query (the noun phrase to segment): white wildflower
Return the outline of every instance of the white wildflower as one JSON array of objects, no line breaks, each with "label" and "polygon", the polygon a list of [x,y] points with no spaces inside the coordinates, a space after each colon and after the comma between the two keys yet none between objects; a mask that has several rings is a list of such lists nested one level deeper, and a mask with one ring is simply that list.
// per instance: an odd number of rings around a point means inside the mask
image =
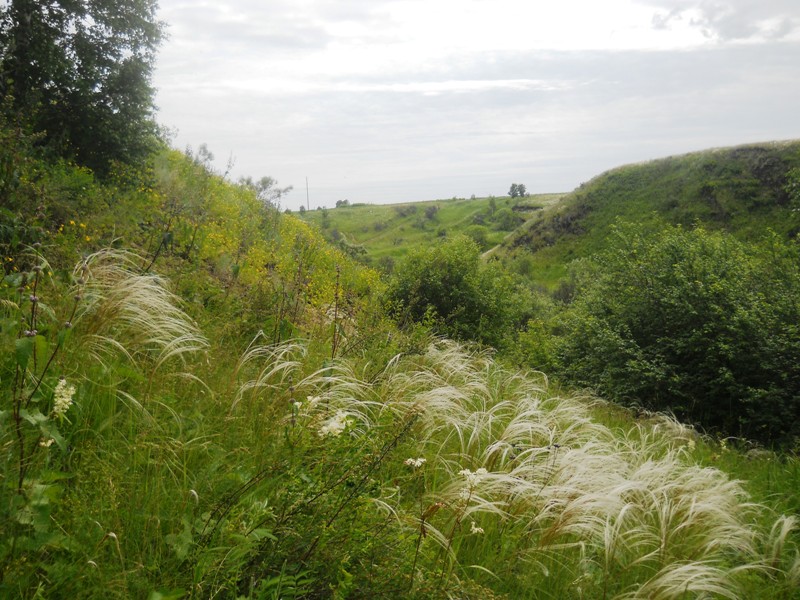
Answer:
[{"label": "white wildflower", "polygon": [[295,411],[299,412],[302,407],[302,402],[299,401],[295,401],[293,404]]},{"label": "white wildflower", "polygon": [[72,404],[75,391],[74,386],[68,384],[65,378],[61,378],[56,386],[54,393],[53,414],[56,417],[63,417]]},{"label": "white wildflower", "polygon": [[52,438],[45,439],[41,439],[39,442],[39,446],[45,448],[49,448],[55,441],[55,439],[51,437]]},{"label": "white wildflower", "polygon": [[320,428],[319,433],[320,437],[332,436],[336,437],[342,433],[348,424],[349,419],[346,413],[342,411],[339,411],[332,417]]},{"label": "white wildflower", "polygon": [[480,468],[473,472],[468,469],[459,470],[459,474],[464,476],[466,479],[467,486],[461,490],[459,495],[461,499],[467,500],[471,497],[474,490],[480,481],[488,472],[485,468]]},{"label": "white wildflower", "polygon": [[480,468],[473,472],[468,469],[459,470],[459,474],[465,477],[470,488],[474,488],[479,482],[488,472],[485,468]]},{"label": "white wildflower", "polygon": [[404,461],[404,464],[413,468],[419,468],[427,462],[425,458],[409,458]]},{"label": "white wildflower", "polygon": [[475,522],[473,521],[471,522],[471,526],[470,533],[473,534],[483,534],[485,530],[481,527],[477,526]]}]

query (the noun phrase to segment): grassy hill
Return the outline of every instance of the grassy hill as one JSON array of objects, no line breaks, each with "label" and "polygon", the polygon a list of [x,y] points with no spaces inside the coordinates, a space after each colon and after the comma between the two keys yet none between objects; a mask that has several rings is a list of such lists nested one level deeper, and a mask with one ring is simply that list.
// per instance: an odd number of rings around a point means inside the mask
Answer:
[{"label": "grassy hill", "polygon": [[[21,598],[275,599],[282,598],[797,598],[800,593],[797,523],[799,472],[797,459],[705,437],[665,416],[628,411],[594,396],[566,391],[540,374],[510,367],[491,352],[437,338],[419,324],[402,332],[381,312],[379,276],[323,240],[316,229],[259,201],[253,189],[223,180],[201,158],[163,149],[141,170],[119,165],[106,181],[68,162],[44,160],[28,144],[0,147],[1,164],[16,164],[19,176],[0,187],[0,245],[3,261],[0,309],[0,597]],[[491,205],[491,200],[442,203],[437,214],[465,224]],[[377,219],[407,223],[424,216],[423,206],[402,216],[395,207],[374,207]],[[360,207],[328,211],[350,217],[354,228]]]},{"label": "grassy hill", "polygon": [[793,212],[787,187],[789,171],[800,166],[800,141],[786,141],[711,150],[618,167],[600,175],[563,197],[556,207],[537,213],[504,242],[499,255],[509,262],[524,261],[524,270],[539,282],[552,287],[565,275],[567,263],[573,259],[588,256],[605,247],[611,227],[620,220],[658,227],[665,223],[689,226],[700,222],[708,229],[730,232],[740,239],[753,241],[771,229],[787,239],[800,232],[800,216]]},{"label": "grassy hill", "polygon": [[432,244],[444,237],[465,233],[477,241],[484,251],[499,244],[516,228],[544,208],[558,201],[560,194],[541,194],[518,198],[492,198],[454,199],[402,204],[382,205],[363,204],[304,212],[302,218],[320,228],[329,240],[362,255],[373,264],[387,266],[406,255],[409,249]]}]

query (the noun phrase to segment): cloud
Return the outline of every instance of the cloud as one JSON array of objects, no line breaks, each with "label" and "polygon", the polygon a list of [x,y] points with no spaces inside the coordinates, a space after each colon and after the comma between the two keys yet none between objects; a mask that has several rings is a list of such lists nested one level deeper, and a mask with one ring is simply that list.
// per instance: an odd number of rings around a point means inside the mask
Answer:
[{"label": "cloud", "polygon": [[749,0],[636,0],[640,3],[658,9],[653,18],[653,27],[657,30],[664,30],[680,24],[687,24],[692,27],[700,29],[706,37],[723,41],[768,41],[800,37],[800,5],[794,0],[760,0],[756,2]]},{"label": "cloud", "polygon": [[[588,3],[584,12],[576,1],[539,14],[508,0],[432,0],[403,2],[311,0],[231,0],[200,5],[179,0],[162,0],[163,18],[172,23],[173,36],[162,50],[155,78],[161,122],[179,130],[176,145],[207,143],[223,167],[229,156],[237,158],[233,175],[271,176],[299,190],[310,179],[312,207],[348,197],[351,201],[396,201],[504,193],[512,181],[523,181],[531,191],[566,191],[606,169],[621,164],[709,147],[800,136],[796,104],[800,91],[793,3],[767,0],[763,9],[740,2],[640,0],[632,16],[621,12],[630,0],[610,0],[613,10],[600,21],[599,3]],[[612,37],[634,35],[598,51],[584,40],[571,50],[543,47],[548,40],[577,38],[595,25]],[[514,23],[507,34],[532,29],[522,40],[503,41],[503,22]],[[285,202],[294,208],[305,195],[295,191]],[[769,39],[765,23],[775,23],[775,35]],[[664,43],[651,43],[648,38],[664,35]],[[735,29],[755,22],[757,29]],[[618,30],[609,26],[620,14]],[[422,29],[413,29],[415,14]]]}]

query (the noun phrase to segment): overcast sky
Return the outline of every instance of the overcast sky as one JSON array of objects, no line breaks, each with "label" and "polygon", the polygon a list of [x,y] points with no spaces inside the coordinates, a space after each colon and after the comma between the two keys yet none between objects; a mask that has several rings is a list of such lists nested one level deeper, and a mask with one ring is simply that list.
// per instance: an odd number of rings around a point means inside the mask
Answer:
[{"label": "overcast sky", "polygon": [[160,0],[160,18],[167,23],[169,36],[161,49],[154,78],[160,122],[175,131],[175,147],[208,145],[221,172],[233,157],[232,177],[269,175],[295,190],[283,202],[293,210],[305,202],[308,177],[311,207],[334,204],[337,199],[378,203],[506,194],[512,182],[524,183],[532,193],[567,191],[605,170],[623,164],[702,149],[751,142],[800,138],[800,0],[523,0]]}]

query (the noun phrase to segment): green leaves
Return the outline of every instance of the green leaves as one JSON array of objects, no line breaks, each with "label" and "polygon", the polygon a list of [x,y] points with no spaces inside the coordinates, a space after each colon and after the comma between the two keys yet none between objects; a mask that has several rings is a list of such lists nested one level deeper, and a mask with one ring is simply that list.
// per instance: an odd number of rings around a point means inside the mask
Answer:
[{"label": "green leaves", "polygon": [[734,435],[746,435],[766,442],[789,441],[797,432],[796,420],[790,416],[798,409],[800,342],[796,325],[800,312],[794,299],[800,292],[800,273],[789,249],[776,249],[780,242],[772,238],[764,248],[735,241],[730,235],[670,227],[647,238],[638,227],[619,228],[615,245],[596,260],[597,266],[568,314],[561,321],[564,334],[557,342],[561,372],[572,383],[591,386],[614,399],[644,404],[652,409],[673,411],[681,418]]},{"label": "green leaves", "polygon": [[31,359],[40,360],[47,359],[49,347],[49,343],[45,337],[40,335],[22,337],[15,341],[15,353],[16,363],[22,371],[26,370]]},{"label": "green leaves", "polygon": [[390,307],[396,318],[418,322],[432,321],[437,332],[465,340],[472,340],[499,347],[523,320],[530,303],[523,290],[501,268],[493,264],[485,265],[481,263],[479,247],[466,236],[459,236],[430,247],[411,252],[397,268],[389,287],[388,296]]}]

